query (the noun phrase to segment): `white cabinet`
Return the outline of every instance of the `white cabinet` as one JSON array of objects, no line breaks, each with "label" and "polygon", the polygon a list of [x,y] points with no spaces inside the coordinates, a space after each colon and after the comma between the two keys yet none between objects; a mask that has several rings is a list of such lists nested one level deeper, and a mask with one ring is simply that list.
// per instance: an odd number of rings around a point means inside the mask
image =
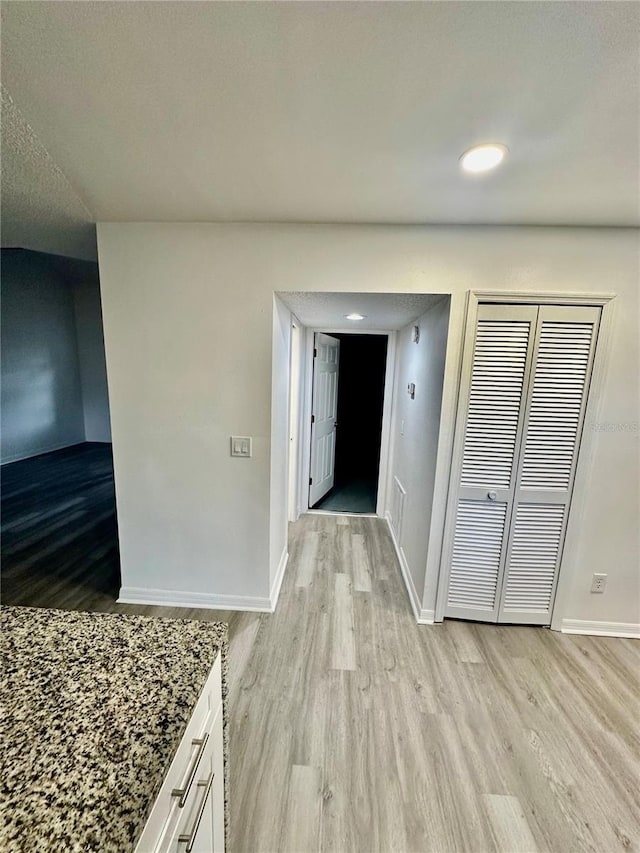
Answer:
[{"label": "white cabinet", "polygon": [[221,687],[221,659],[218,655],[153,807],[136,848],[136,853],[224,853],[224,780],[223,717]]}]

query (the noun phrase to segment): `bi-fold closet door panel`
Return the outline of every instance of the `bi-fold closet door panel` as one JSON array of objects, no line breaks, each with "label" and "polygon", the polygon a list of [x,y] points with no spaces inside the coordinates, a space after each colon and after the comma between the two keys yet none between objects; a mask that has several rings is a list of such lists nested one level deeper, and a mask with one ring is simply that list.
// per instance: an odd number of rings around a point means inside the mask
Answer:
[{"label": "bi-fold closet door panel", "polygon": [[600,316],[599,307],[540,305],[536,334],[533,346],[533,363],[528,396],[501,595],[498,621],[549,625],[555,594],[588,394]]},{"label": "bi-fold closet door panel", "polygon": [[467,401],[464,438],[450,569],[446,616],[497,622],[500,591],[504,562],[507,526],[513,502],[518,451],[524,416],[523,401],[531,365],[532,345],[537,319],[537,306],[479,305],[472,362],[461,387],[461,397]]},{"label": "bi-fold closet door panel", "polygon": [[588,307],[485,304],[478,308],[472,356],[461,386],[461,400],[465,401],[464,437],[453,534],[449,552],[449,580],[445,616],[490,621],[549,624],[561,556],[601,309]]}]

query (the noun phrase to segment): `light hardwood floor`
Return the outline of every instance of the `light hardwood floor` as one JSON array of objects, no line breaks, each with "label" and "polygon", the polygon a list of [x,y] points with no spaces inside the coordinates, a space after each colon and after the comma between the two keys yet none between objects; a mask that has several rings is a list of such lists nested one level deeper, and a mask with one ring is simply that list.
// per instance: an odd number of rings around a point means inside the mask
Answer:
[{"label": "light hardwood floor", "polygon": [[260,619],[244,670],[236,673],[231,692],[231,850],[235,853],[325,851],[537,851],[608,851],[638,849],[640,838],[638,691],[640,645],[637,641],[560,635],[541,628],[494,626],[451,621],[435,627],[415,625],[385,523],[378,519],[308,515],[292,526],[289,564],[276,614]]},{"label": "light hardwood floor", "polygon": [[540,628],[496,626],[450,621],[438,626],[416,626],[385,523],[375,518],[307,514],[291,527],[290,559],[275,615],[123,605],[116,604],[112,582],[99,577],[100,565],[79,572],[82,554],[70,551],[67,533],[51,555],[50,510],[44,511],[42,540],[31,507],[11,502],[6,522],[26,539],[14,542],[4,603],[228,621],[230,626],[230,853],[302,853],[310,851],[405,853],[409,851],[595,851],[640,850],[638,699],[640,645],[637,641],[560,635]]}]

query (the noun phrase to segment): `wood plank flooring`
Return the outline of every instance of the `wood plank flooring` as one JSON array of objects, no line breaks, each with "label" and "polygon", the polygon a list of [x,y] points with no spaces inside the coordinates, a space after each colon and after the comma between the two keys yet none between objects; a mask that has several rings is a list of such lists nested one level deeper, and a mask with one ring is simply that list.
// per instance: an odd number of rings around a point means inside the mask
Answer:
[{"label": "wood plank flooring", "polygon": [[[407,853],[411,851],[559,851],[640,851],[640,754],[638,685],[640,643],[630,640],[562,635],[539,628],[497,626],[451,621],[434,627],[415,624],[386,526],[380,519],[309,514],[291,527],[290,558],[276,614],[268,615],[116,604],[114,579],[115,527],[102,518],[99,498],[93,514],[87,494],[100,495],[101,467],[94,463],[95,484],[76,456],[77,492],[71,478],[66,495],[51,467],[35,487],[13,476],[12,466],[3,469],[3,599],[5,603],[230,621],[230,853],[301,853],[308,851]],[[93,523],[100,546],[85,528]]]},{"label": "wood plank flooring", "polygon": [[1,473],[2,599],[4,604],[23,603],[27,598],[33,606],[46,606],[53,594],[63,607],[66,595],[78,606],[85,596],[89,602],[97,596],[106,596],[112,602],[119,588],[119,558],[111,444],[85,443],[3,466]]},{"label": "wood plank flooring", "polygon": [[415,625],[386,527],[380,519],[308,515],[292,526],[289,565],[276,614],[261,619],[252,653],[232,692],[231,783],[232,810],[231,847],[234,853],[324,851],[602,851],[640,849],[640,759],[638,685],[640,646],[636,641],[562,635],[539,628],[496,626],[450,621],[436,627]]}]

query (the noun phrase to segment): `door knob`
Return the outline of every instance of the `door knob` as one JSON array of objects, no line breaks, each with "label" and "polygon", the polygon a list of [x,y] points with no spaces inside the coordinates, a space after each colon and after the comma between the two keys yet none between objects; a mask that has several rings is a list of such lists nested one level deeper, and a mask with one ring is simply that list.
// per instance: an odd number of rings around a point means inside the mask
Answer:
[{"label": "door knob", "polygon": [[495,491],[489,491],[487,494],[487,498],[491,501],[496,501],[497,497],[497,492]]}]

